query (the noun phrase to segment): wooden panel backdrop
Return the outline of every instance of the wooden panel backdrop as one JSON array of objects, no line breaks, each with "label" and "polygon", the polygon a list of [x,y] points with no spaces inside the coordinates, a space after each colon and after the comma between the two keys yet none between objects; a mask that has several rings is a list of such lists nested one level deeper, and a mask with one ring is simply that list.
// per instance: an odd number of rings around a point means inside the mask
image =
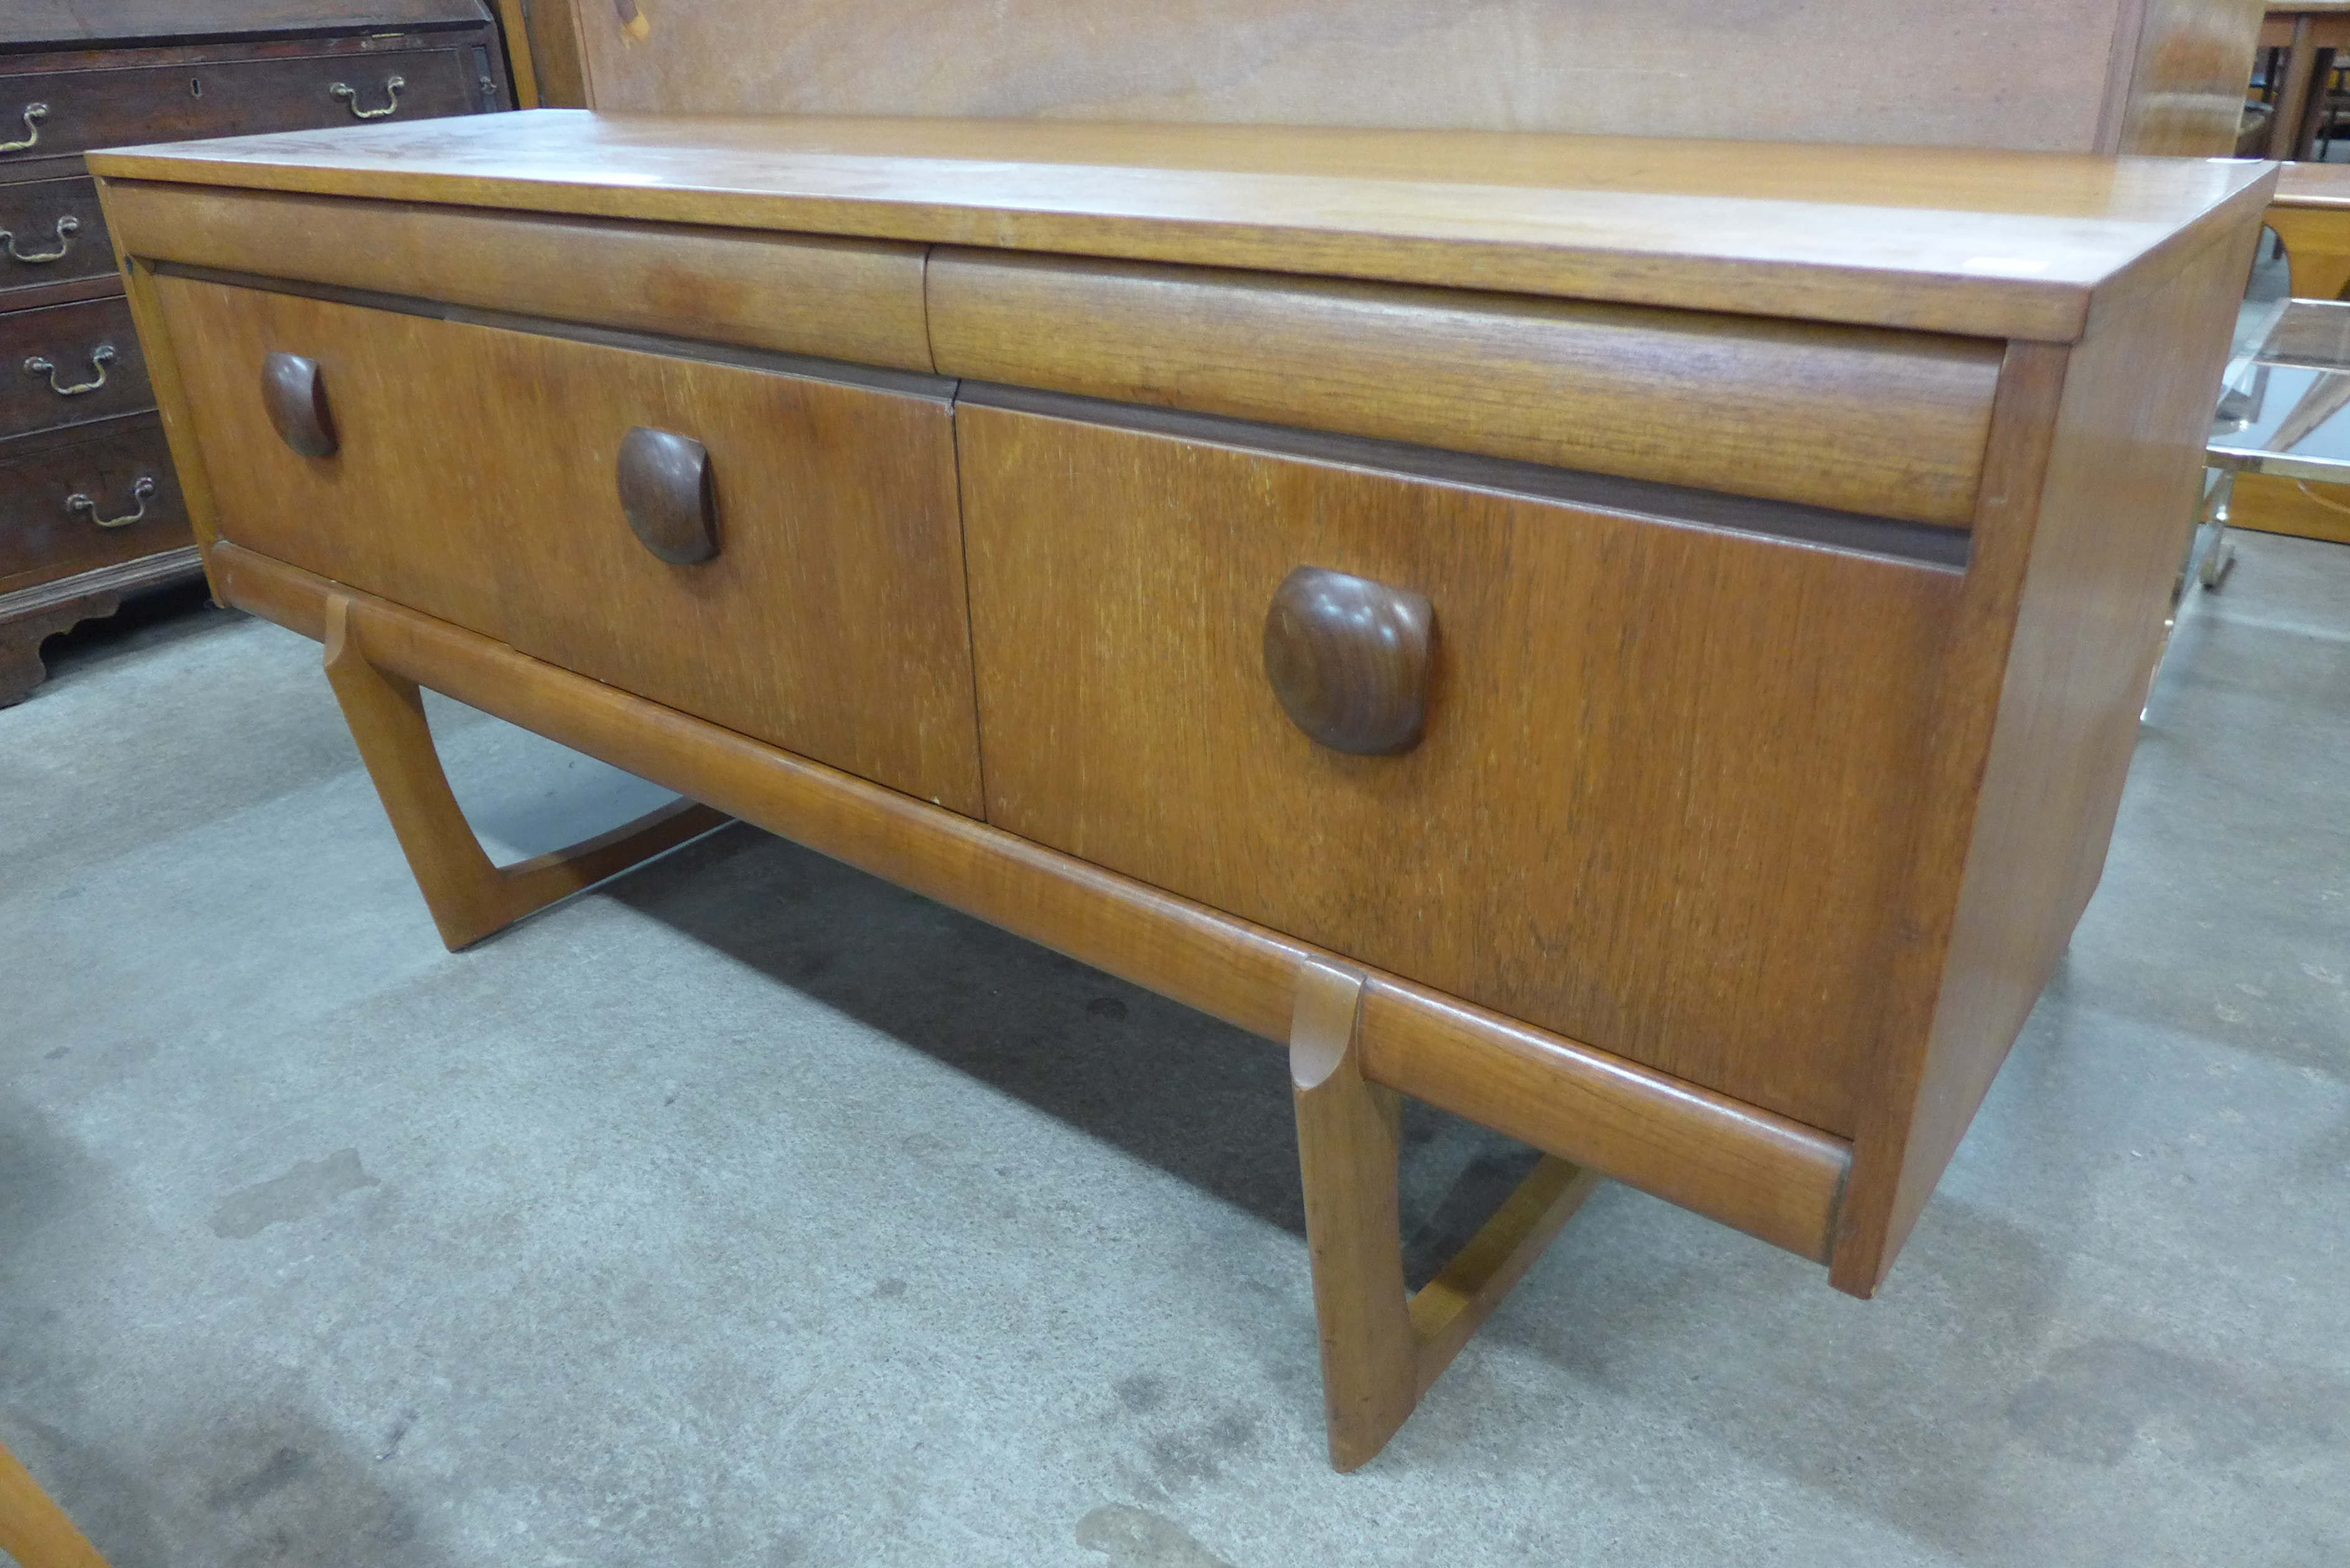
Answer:
[{"label": "wooden panel backdrop", "polygon": [[924,0],[536,0],[531,24],[545,103],[604,109],[722,113],[885,114],[1384,126],[2218,155],[2230,151],[2262,15],[2260,0],[1173,0],[1146,7],[1118,0],[1005,0],[986,7]]}]

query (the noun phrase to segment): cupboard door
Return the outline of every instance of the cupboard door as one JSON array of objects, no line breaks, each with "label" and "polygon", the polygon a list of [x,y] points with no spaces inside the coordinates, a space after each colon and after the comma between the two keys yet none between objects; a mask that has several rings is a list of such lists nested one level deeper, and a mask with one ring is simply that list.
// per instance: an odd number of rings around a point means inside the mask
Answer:
[{"label": "cupboard door", "polygon": [[[163,275],[156,280],[224,538],[506,641],[523,651],[961,812],[981,809],[950,406],[945,400],[674,355]],[[314,373],[332,452],[308,434],[280,434],[264,388],[272,355],[290,356]],[[705,509],[713,553],[656,552],[660,528],[694,527]]]},{"label": "cupboard door", "polygon": [[[1847,1137],[1877,1038],[1918,800],[1935,665],[1962,577],[1949,568],[965,401],[957,413],[989,820],[996,825],[1338,952]],[[1423,681],[1415,689],[1410,629],[1419,599],[1432,628]],[[1417,741],[1398,691],[1420,700]],[[1277,595],[1289,618],[1266,633]]]}]

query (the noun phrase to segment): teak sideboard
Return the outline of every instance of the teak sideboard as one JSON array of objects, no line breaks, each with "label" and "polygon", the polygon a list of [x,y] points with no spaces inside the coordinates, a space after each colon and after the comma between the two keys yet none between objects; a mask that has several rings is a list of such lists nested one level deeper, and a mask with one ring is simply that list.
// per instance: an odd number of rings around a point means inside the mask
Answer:
[{"label": "teak sideboard", "polygon": [[[2193,503],[2203,433],[2273,171],[2264,164],[1503,135],[919,120],[702,119],[552,112],[110,151],[92,160],[217,594],[325,642],[328,673],[444,937],[453,948],[731,814],[1290,1044],[1334,1462],[1370,1458],[1595,1182],[1612,1176],[1820,1262],[1856,1295],[1881,1282],[2097,883]],[[556,857],[494,869],[463,824],[431,749],[422,684],[673,788],[693,803]],[[1528,1182],[1440,1277],[1407,1299],[1396,1236],[1396,1095],[1416,1096],[1545,1150]]]}]

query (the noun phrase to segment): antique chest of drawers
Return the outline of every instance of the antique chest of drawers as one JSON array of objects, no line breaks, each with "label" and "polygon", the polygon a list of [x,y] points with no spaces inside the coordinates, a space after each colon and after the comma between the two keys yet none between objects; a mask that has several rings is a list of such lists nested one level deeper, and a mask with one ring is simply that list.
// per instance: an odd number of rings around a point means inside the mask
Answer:
[{"label": "antique chest of drawers", "polygon": [[[451,946],[730,814],[766,826],[1290,1044],[1335,1460],[1367,1459],[1596,1179],[1617,1177],[1825,1264],[1835,1285],[1865,1296],[1880,1283],[2096,885],[2189,519],[2211,394],[2272,173],[2262,165],[1560,138],[934,121],[702,120],[556,112],[110,151],[94,161],[194,523],[222,598],[324,639],[329,677]],[[449,798],[416,700],[421,681],[703,802],[542,862],[492,868]],[[1551,1156],[1454,1265],[1407,1300],[1396,1247],[1393,1111],[1400,1091],[1526,1139]]]},{"label": "antique chest of drawers", "polygon": [[83,169],[86,151],[112,144],[474,112],[512,107],[500,40],[479,0],[78,0],[72,5],[34,3],[12,6],[0,44],[0,705],[20,700],[41,680],[40,640],[88,617],[111,613],[122,594],[197,575],[201,568],[93,183]]}]

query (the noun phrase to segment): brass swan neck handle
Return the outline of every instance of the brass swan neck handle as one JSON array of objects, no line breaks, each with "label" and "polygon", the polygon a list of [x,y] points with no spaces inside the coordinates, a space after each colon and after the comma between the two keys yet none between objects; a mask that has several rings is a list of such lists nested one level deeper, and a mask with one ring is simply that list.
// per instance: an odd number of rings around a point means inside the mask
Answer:
[{"label": "brass swan neck handle", "polygon": [[78,232],[78,219],[70,214],[57,218],[54,227],[57,249],[38,254],[27,254],[18,249],[15,234],[9,231],[0,228],[0,246],[13,261],[29,265],[53,263],[65,257],[72,246],[72,235]]}]

